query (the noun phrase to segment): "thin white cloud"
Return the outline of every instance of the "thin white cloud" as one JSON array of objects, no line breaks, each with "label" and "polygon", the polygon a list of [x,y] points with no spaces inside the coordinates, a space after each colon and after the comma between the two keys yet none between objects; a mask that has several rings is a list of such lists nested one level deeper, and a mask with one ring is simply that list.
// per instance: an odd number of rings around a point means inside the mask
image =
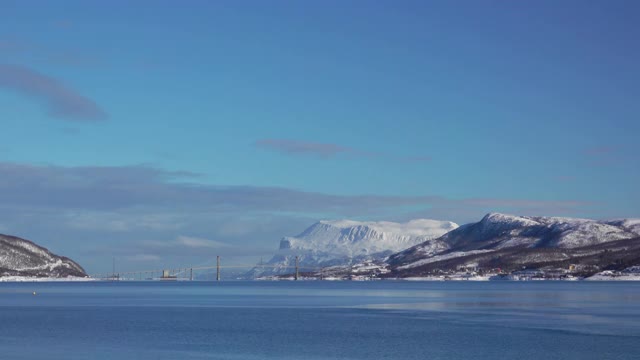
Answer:
[{"label": "thin white cloud", "polygon": [[194,237],[184,236],[179,236],[177,239],[177,243],[184,246],[192,248],[220,248],[229,247],[229,245],[221,242],[207,239]]},{"label": "thin white cloud", "polygon": [[128,261],[133,262],[146,262],[157,261],[161,260],[161,257],[156,255],[150,254],[136,254],[134,255],[127,256],[124,258]]},{"label": "thin white cloud", "polygon": [[143,230],[156,231],[162,231],[177,230],[186,226],[185,219],[178,214],[158,213],[151,209],[146,213],[141,209],[137,209],[137,211],[125,210],[117,212],[83,211],[70,211],[64,214],[65,220],[69,227],[80,230],[115,232],[127,232]]}]

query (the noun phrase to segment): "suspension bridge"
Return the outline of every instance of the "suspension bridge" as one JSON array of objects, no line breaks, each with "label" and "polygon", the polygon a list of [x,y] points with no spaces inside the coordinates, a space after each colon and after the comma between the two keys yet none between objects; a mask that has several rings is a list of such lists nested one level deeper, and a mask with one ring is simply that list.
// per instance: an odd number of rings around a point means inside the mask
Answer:
[{"label": "suspension bridge", "polygon": [[319,267],[299,266],[299,257],[295,256],[295,265],[284,266],[282,265],[255,264],[249,265],[222,265],[220,256],[216,257],[216,265],[212,266],[201,266],[157,269],[117,272],[115,270],[115,264],[113,272],[108,273],[92,274],[89,276],[97,280],[114,281],[146,281],[169,280],[184,280],[195,281],[194,273],[196,273],[215,269],[215,281],[221,281],[221,271],[224,269],[266,269],[291,270],[291,274],[279,274],[282,275],[293,275],[294,280],[298,280],[300,276],[300,271],[319,273],[322,280],[323,274],[325,268]]}]

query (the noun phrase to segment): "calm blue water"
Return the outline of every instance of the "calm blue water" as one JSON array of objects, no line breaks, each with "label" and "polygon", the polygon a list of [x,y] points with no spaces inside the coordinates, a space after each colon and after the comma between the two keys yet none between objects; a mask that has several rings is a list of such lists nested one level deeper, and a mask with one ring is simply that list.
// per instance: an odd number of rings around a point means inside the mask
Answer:
[{"label": "calm blue water", "polygon": [[296,282],[62,283],[0,283],[0,359],[371,359],[640,359],[640,283],[540,282],[301,282]]}]

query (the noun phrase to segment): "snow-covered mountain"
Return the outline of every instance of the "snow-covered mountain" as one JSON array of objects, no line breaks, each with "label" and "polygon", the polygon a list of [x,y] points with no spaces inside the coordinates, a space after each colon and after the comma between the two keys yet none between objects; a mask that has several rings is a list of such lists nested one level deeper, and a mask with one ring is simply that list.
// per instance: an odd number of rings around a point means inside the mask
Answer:
[{"label": "snow-covered mountain", "polygon": [[540,249],[552,248],[557,249],[572,249],[588,247],[620,240],[636,238],[640,236],[640,219],[627,219],[608,221],[553,217],[538,217],[516,216],[497,213],[489,213],[481,221],[461,226],[437,239],[430,240],[393,255],[389,259],[389,264],[398,269],[407,269],[417,267],[436,262],[473,255],[483,254],[488,257],[490,253],[509,248]]},{"label": "snow-covered mountain", "polygon": [[391,254],[426,241],[437,238],[450,231],[455,229],[459,226],[453,222],[422,219],[417,219],[406,223],[384,222],[365,222],[346,220],[323,221],[317,222],[295,237],[285,237],[280,242],[280,249],[271,260],[252,269],[246,276],[253,278],[263,276],[292,273],[295,262],[295,255],[299,257],[300,271],[309,271],[317,267],[340,265],[346,265],[353,261],[372,260],[380,260]]},{"label": "snow-covered mountain", "polygon": [[9,276],[52,277],[65,277],[70,276],[85,277],[86,273],[82,267],[70,259],[53,254],[46,249],[30,241],[16,237],[0,234],[0,277]]}]

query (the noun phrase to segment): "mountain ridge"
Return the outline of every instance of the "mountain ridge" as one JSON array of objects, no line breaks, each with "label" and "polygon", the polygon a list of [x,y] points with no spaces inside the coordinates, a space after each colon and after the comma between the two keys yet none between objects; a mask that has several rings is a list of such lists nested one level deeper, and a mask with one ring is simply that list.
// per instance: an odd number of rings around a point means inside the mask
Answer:
[{"label": "mountain ridge", "polygon": [[[388,259],[389,266],[399,275],[410,272],[415,274],[421,267],[430,271],[439,266],[444,269],[459,266],[473,265],[478,266],[478,259],[484,259],[479,262],[486,265],[499,263],[502,267],[520,263],[526,263],[525,259],[518,258],[518,253],[523,257],[531,255],[540,256],[540,262],[552,254],[567,252],[572,253],[571,249],[607,248],[608,244],[640,237],[640,219],[597,220],[574,218],[531,216],[517,216],[498,213],[489,213],[477,222],[463,225],[445,234],[439,238],[424,242],[392,255]],[[509,254],[511,261],[493,259]],[[444,250],[433,252],[434,243]],[[560,260],[557,257],[548,261]],[[466,257],[468,261],[463,261]]]},{"label": "mountain ridge", "polygon": [[84,269],[74,261],[66,257],[54,254],[47,249],[35,243],[35,242],[11,235],[0,234],[0,277],[9,276],[42,277],[86,277],[87,275]]}]

